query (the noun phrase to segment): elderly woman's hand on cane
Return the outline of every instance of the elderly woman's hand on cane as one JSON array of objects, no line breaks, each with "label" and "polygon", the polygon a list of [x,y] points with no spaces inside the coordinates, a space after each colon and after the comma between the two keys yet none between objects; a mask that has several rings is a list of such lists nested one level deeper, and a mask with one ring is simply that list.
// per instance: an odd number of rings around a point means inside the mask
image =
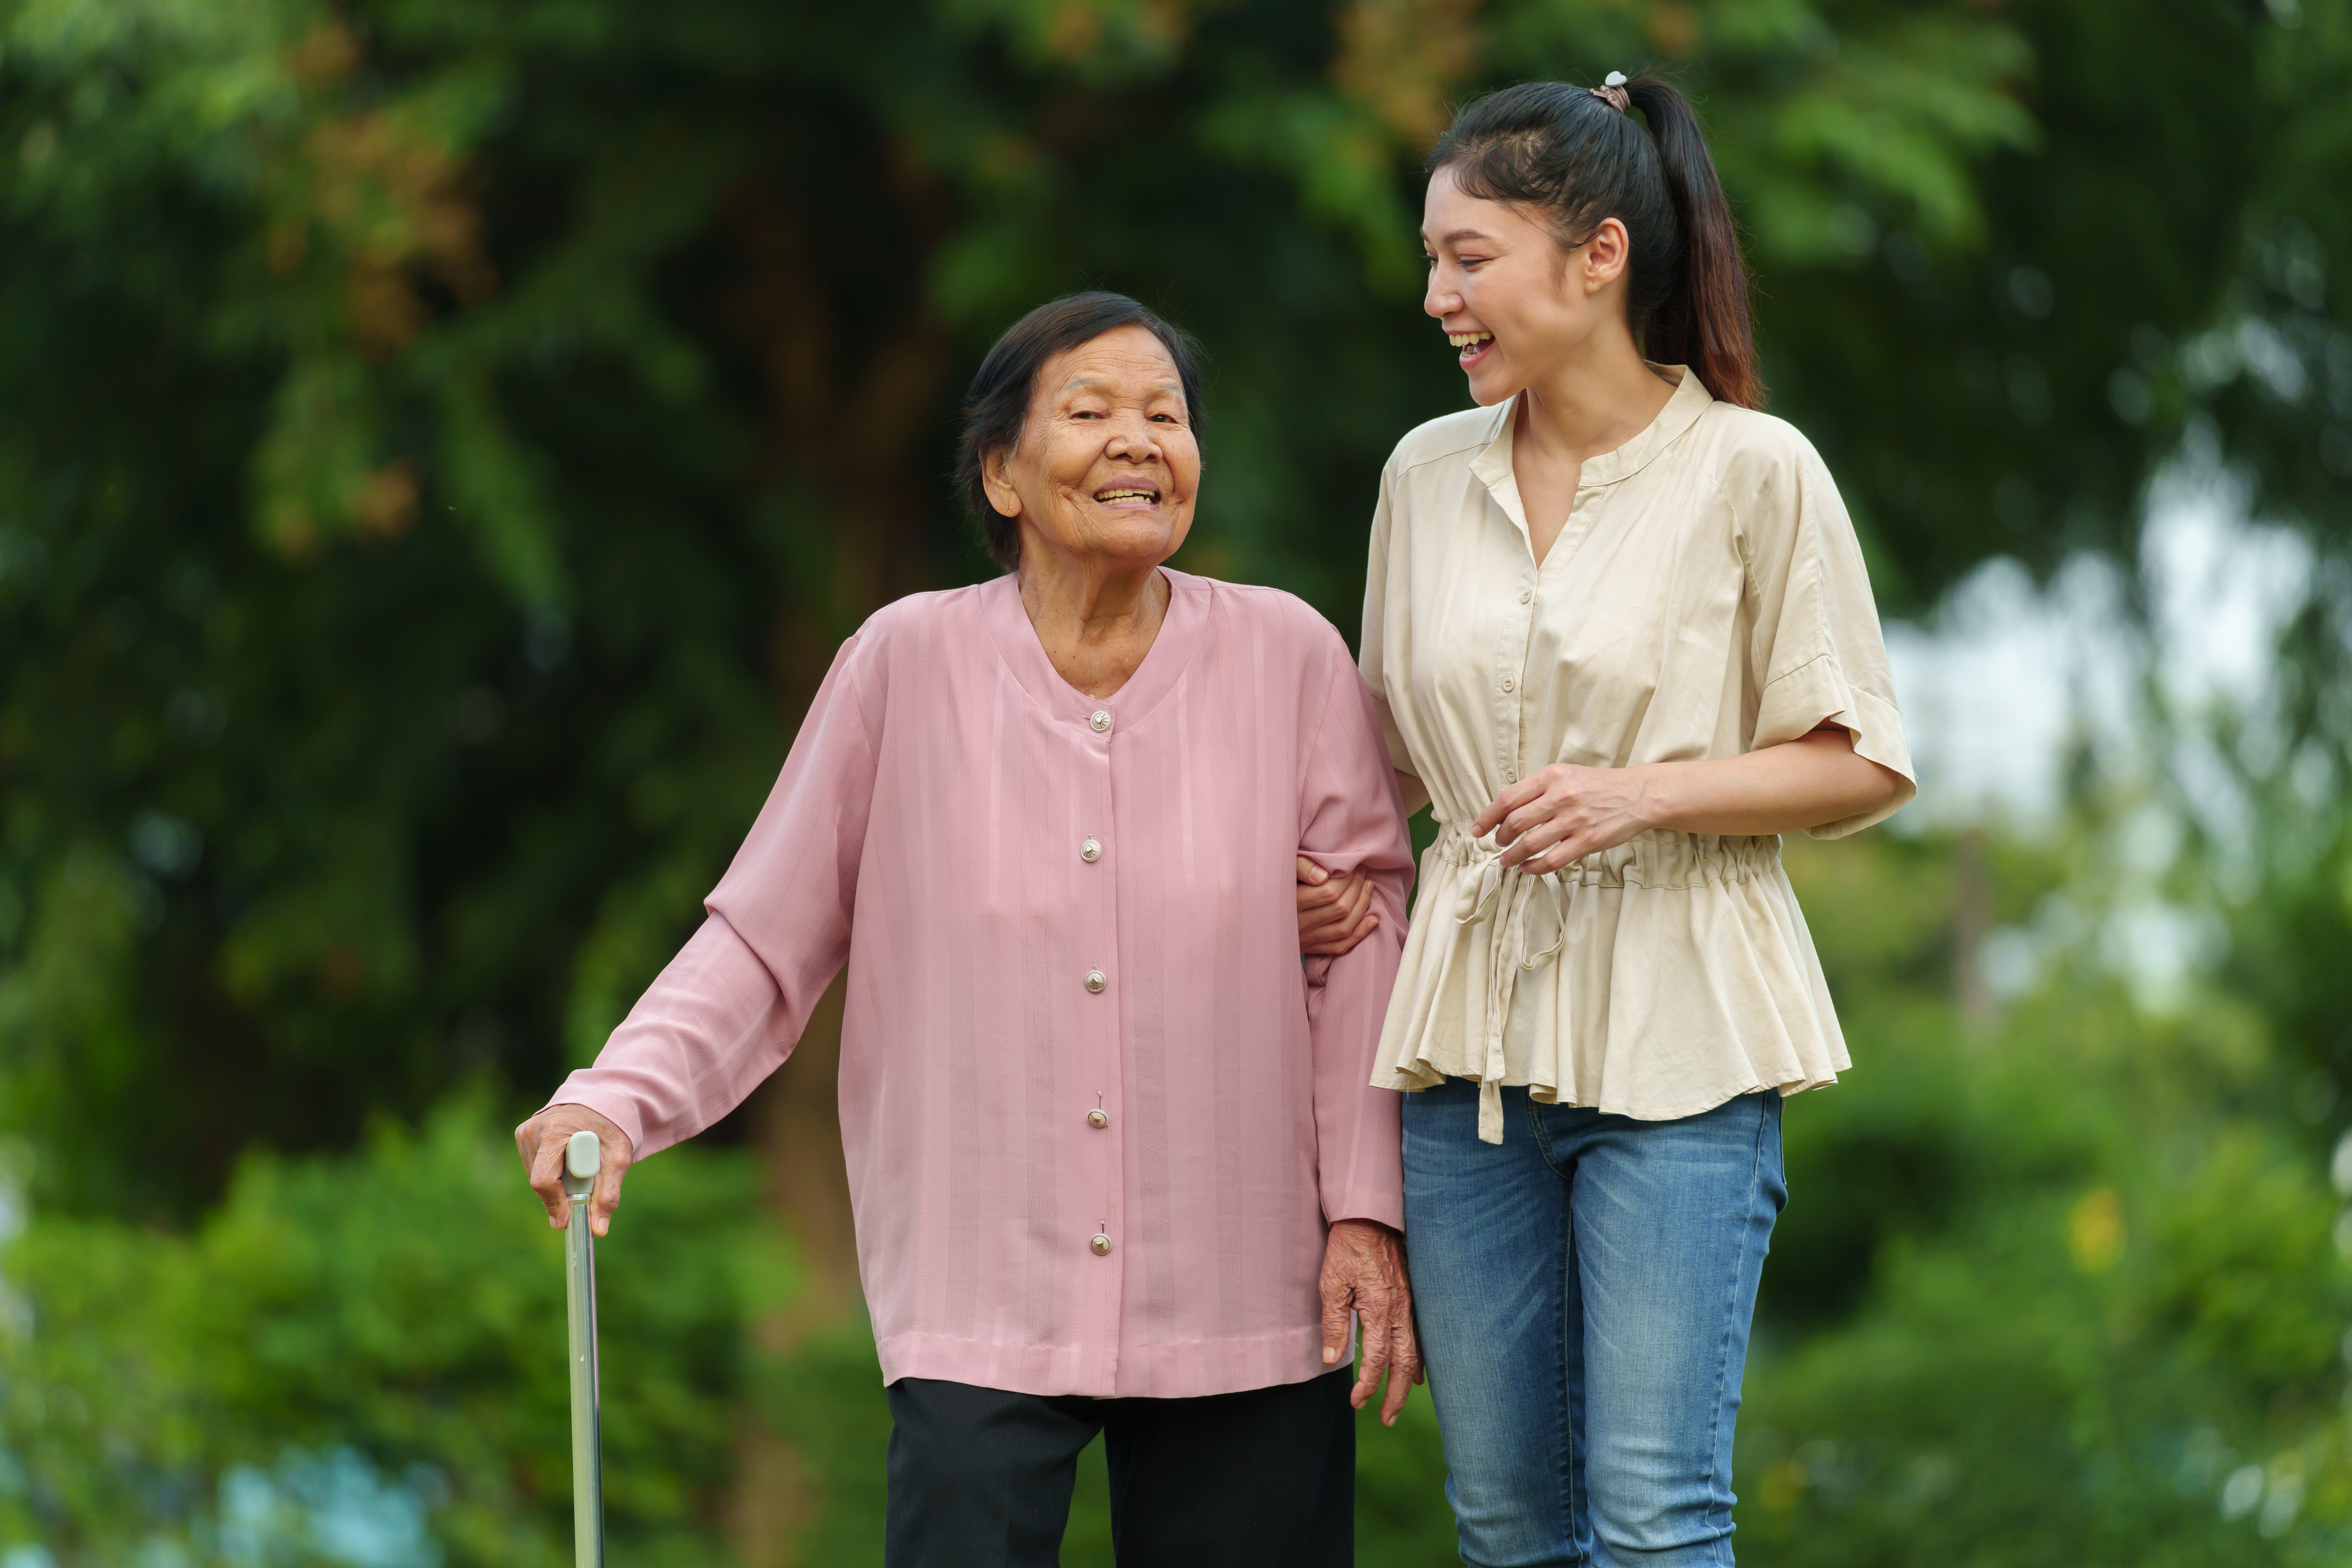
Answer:
[{"label": "elderly woman's hand on cane", "polygon": [[561,1186],[565,1152],[572,1135],[583,1130],[596,1132],[603,1154],[589,1203],[592,1233],[600,1237],[607,1234],[634,1151],[628,1136],[609,1119],[584,1105],[563,1103],[550,1106],[514,1130],[518,1150],[529,1174],[530,1184],[544,1204],[552,1229],[565,1229],[572,1205]]}]

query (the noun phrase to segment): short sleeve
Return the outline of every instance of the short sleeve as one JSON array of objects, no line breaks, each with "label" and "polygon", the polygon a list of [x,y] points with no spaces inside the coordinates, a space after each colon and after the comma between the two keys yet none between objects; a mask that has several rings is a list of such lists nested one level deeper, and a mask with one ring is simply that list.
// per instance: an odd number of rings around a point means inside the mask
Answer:
[{"label": "short sleeve", "polygon": [[1811,828],[1811,837],[1834,839],[1883,821],[1915,796],[1916,784],[1866,566],[1849,516],[1824,464],[1803,439],[1787,431],[1792,450],[1746,453],[1732,464],[1730,481],[1739,516],[1755,619],[1748,658],[1750,689],[1758,695],[1749,750],[1794,740],[1831,723],[1849,731],[1856,753],[1899,774],[1904,784],[1885,807]]},{"label": "short sleeve", "polygon": [[1368,552],[1366,586],[1359,652],[1359,668],[1370,695],[1392,770],[1412,778],[1420,776],[1394,715],[1383,677],[1393,654],[1390,645],[1390,547],[1394,512],[1392,499],[1394,459],[1383,470]]}]

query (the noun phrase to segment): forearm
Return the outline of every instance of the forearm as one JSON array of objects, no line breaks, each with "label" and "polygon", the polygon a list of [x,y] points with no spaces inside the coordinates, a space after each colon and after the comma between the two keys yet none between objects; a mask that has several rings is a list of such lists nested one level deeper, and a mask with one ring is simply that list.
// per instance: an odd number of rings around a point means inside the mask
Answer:
[{"label": "forearm", "polygon": [[1759,836],[1795,832],[1874,812],[1895,798],[1903,783],[1896,773],[1853,752],[1851,735],[1842,728],[1826,728],[1794,741],[1730,758],[1640,765],[1624,771],[1636,795],[1635,814],[1650,827],[1702,834]]},{"label": "forearm", "polygon": [[799,1032],[769,971],[721,917],[711,916],[665,969],[603,1048],[593,1065],[572,1073],[549,1103],[584,1105],[611,1120],[627,1135],[639,1159],[694,1135],[730,1111],[787,1056]]},{"label": "forearm", "polygon": [[1370,1088],[1389,994],[1393,987],[1404,930],[1401,898],[1391,878],[1380,878],[1373,887],[1381,922],[1347,954],[1317,963],[1327,966],[1320,983],[1308,991],[1308,1026],[1314,1061],[1314,1098],[1318,1184],[1327,1220],[1368,1219],[1396,1229],[1402,1226],[1399,1096],[1395,1091]]}]

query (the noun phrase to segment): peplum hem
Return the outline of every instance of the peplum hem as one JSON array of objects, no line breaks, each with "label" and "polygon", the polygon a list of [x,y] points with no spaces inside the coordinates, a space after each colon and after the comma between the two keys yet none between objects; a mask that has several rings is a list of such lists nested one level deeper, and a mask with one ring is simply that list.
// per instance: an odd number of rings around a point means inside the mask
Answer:
[{"label": "peplum hem", "polygon": [[1501,1142],[1500,1088],[1525,1085],[1535,1099],[1658,1121],[1699,1113],[1740,1094],[1772,1089],[1785,1094],[1831,1084],[1850,1064],[1813,945],[1780,858],[1780,839],[1651,831],[1554,874],[1536,877],[1498,864],[1499,847],[1447,826],[1422,859],[1422,891],[1383,1030],[1375,1086],[1411,1091],[1458,1076],[1481,1083],[1480,1138]]}]

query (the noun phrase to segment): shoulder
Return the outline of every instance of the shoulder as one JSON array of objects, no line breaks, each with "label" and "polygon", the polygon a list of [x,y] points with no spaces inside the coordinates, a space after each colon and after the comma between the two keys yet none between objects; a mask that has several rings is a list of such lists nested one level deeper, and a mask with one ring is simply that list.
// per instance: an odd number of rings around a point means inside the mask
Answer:
[{"label": "shoulder", "polygon": [[887,658],[896,651],[909,647],[929,648],[944,637],[953,637],[981,626],[986,595],[1003,591],[1010,579],[1000,579],[960,588],[916,593],[899,598],[872,612],[851,639],[871,658]]},{"label": "shoulder", "polygon": [[844,644],[835,661],[836,669],[874,698],[911,679],[927,686],[947,671],[969,665],[971,653],[986,643],[985,610],[990,594],[1010,591],[1009,577],[960,588],[911,594],[876,609]]},{"label": "shoulder", "polygon": [[1493,441],[1501,412],[1498,408],[1474,407],[1432,419],[1409,431],[1395,447],[1388,464],[1391,473],[1401,476],[1409,470],[1459,458],[1465,464]]},{"label": "shoulder", "polygon": [[1718,401],[1709,405],[1695,430],[1706,460],[1733,500],[1779,492],[1792,495],[1800,482],[1816,476],[1826,479],[1827,470],[1816,448],[1795,426],[1779,416]]},{"label": "shoulder", "polygon": [[1336,662],[1353,669],[1353,660],[1339,632],[1327,618],[1299,597],[1280,589],[1202,578],[1189,579],[1210,596],[1213,613],[1228,630],[1247,629],[1297,668],[1319,670]]}]

